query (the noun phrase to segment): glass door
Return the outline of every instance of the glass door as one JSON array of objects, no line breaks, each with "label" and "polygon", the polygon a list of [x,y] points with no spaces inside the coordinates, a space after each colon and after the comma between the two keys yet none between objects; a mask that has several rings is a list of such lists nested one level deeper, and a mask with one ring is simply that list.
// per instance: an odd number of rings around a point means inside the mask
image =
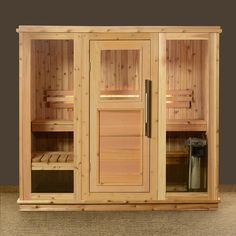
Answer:
[{"label": "glass door", "polygon": [[145,40],[129,41],[124,40],[118,41],[107,40],[105,41],[90,41],[90,61],[91,65],[90,78],[90,192],[149,192],[149,148],[150,126],[150,52],[150,42]]},{"label": "glass door", "polygon": [[24,41],[23,62],[22,67],[25,72],[21,87],[22,94],[21,111],[23,115],[22,124],[22,142],[26,145],[22,145],[22,163],[24,163],[23,170],[21,170],[24,185],[23,194],[24,199],[59,199],[62,195],[69,199],[73,199],[79,196],[81,184],[79,185],[78,165],[80,156],[78,151],[79,149],[78,139],[80,132],[78,109],[82,105],[78,103],[81,92],[77,89],[80,78],[74,68],[78,67],[78,59],[81,53],[78,49],[80,45],[74,35],[54,34],[42,33],[44,34],[28,34]]},{"label": "glass door", "polygon": [[166,82],[165,80],[166,92],[165,96],[166,104],[166,192],[207,192],[208,180],[208,146],[209,114],[208,115],[209,102],[209,34],[185,34],[183,38],[183,34],[165,34],[165,64]]},{"label": "glass door", "polygon": [[74,65],[73,60],[74,47],[73,40],[38,39],[31,41],[31,80],[34,85],[32,88],[32,107],[34,107],[34,112],[31,124],[32,138],[32,176],[31,189],[32,193],[73,193],[74,189],[73,185],[74,181],[73,175],[74,147],[73,133],[74,107],[74,86],[73,69]]}]

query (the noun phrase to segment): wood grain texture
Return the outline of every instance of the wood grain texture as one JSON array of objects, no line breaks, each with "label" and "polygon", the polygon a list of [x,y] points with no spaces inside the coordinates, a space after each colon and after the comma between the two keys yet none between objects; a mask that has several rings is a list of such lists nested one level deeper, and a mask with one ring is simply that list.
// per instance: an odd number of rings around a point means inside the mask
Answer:
[{"label": "wood grain texture", "polygon": [[[150,79],[150,71],[149,67],[150,57],[150,45],[148,41],[139,40],[103,41],[95,41],[90,41],[90,58],[91,62],[90,85],[90,163],[91,167],[90,172],[90,191],[94,196],[95,192],[101,192],[101,197],[111,196],[120,192],[120,196],[116,195],[118,197],[128,195],[121,192],[149,192],[149,150],[148,146],[149,140],[144,135],[144,131],[143,127],[144,121],[144,79]],[[106,89],[111,93],[119,94],[124,89],[125,93],[131,91],[138,91],[139,97],[136,99],[121,98],[112,99],[112,101],[104,100],[100,95],[105,93]],[[132,147],[132,142],[138,142],[137,150],[131,150],[129,146],[127,150],[122,150],[122,139],[129,138]],[[108,142],[107,138],[113,141]],[[135,65],[139,62],[139,66]],[[136,198],[135,194],[132,198]],[[139,59],[137,61],[137,54]],[[103,64],[107,66],[100,66]]]},{"label": "wood grain texture", "polygon": [[209,73],[210,71],[209,78],[210,76],[209,83],[209,112],[208,123],[209,121],[208,130],[208,157],[209,155],[208,162],[208,183],[209,199],[216,199],[218,196],[218,186],[219,182],[218,178],[218,173],[219,169],[218,164],[218,158],[219,152],[218,154],[219,143],[218,145],[219,135],[219,95],[219,38],[217,34],[211,34],[210,39],[210,58]]},{"label": "wood grain texture", "polygon": [[31,43],[27,34],[23,34],[21,39],[22,41],[22,65],[21,76],[20,81],[21,80],[20,84],[21,92],[20,90],[21,100],[20,120],[22,123],[20,124],[21,130],[20,128],[21,136],[21,153],[20,157],[21,169],[20,173],[21,173],[20,183],[23,184],[23,188],[19,189],[24,191],[21,195],[23,199],[30,199],[31,185],[31,118],[32,120],[31,113],[31,78],[30,73],[31,67],[30,69],[31,55]]},{"label": "wood grain texture", "polygon": [[166,45],[166,36],[164,33],[160,33],[159,36],[159,63],[158,86],[158,131],[157,129],[158,135],[158,156],[157,154],[158,160],[158,167],[157,171],[158,175],[158,194],[157,198],[160,200],[164,200],[165,199],[166,189],[166,86],[167,82],[166,81],[167,77],[166,71],[167,73],[166,52],[167,54]]},{"label": "wood grain texture", "polygon": [[163,137],[159,137],[159,132],[158,134],[159,126],[159,110],[158,106],[159,98],[158,90],[159,82],[158,84],[159,62],[159,37],[158,33],[155,33],[151,34],[151,45],[150,50],[151,58],[150,63],[151,61],[151,78],[150,78],[152,82],[152,97],[151,95],[152,102],[151,106],[152,111],[151,120],[151,129],[150,152],[150,192],[153,200],[158,198],[159,183],[164,184],[163,183],[162,180],[159,182],[158,171],[159,162],[159,158],[155,158],[160,155],[159,154],[159,150],[160,145],[159,140]]},{"label": "wood grain texture", "polygon": [[[44,209],[57,209],[58,205],[47,208],[50,203],[76,203],[81,210],[106,210],[105,205],[116,201],[117,206],[111,206],[111,210],[132,209],[121,205],[135,200],[144,203],[155,200],[163,201],[159,204],[195,201],[193,205],[185,207],[178,205],[165,207],[160,205],[140,207],[137,203],[137,208],[145,210],[168,209],[208,209],[208,205],[201,205],[218,202],[218,171],[219,123],[218,117],[219,107],[218,95],[219,85],[219,27],[56,27],[32,27],[24,26],[19,28],[20,34],[20,58],[19,62],[20,90],[20,202],[24,207],[27,200],[37,208],[37,201],[45,201]],[[208,192],[200,193],[166,193],[166,165],[174,167],[186,164],[187,151],[184,142],[190,135],[202,137],[203,133],[209,139],[208,177]],[[74,193],[69,194],[63,193],[31,193],[31,170],[37,171],[62,170],[73,171]],[[145,111],[144,96],[144,80],[152,80],[152,139],[145,138],[143,129]],[[78,203],[88,201],[88,206],[81,208]],[[172,177],[183,178],[172,170]],[[68,209],[64,205],[61,209]],[[82,34],[77,32],[87,32]]]},{"label": "wood grain texture", "polygon": [[25,25],[21,25],[17,28],[17,32],[51,32],[55,33],[64,32],[69,33],[73,32],[88,33],[94,33],[98,32],[103,33],[109,33],[116,32],[121,33],[128,32],[128,33],[132,32],[136,33],[145,32],[161,32],[159,33],[168,32],[184,33],[191,32],[214,32],[219,33],[223,30],[218,26],[35,26]]},{"label": "wood grain texture", "polygon": [[33,150],[31,150],[35,152],[42,151],[68,151],[72,152],[73,150],[74,145],[73,140],[73,132],[34,132],[32,135],[33,143],[34,141]]},{"label": "wood grain texture", "polygon": [[23,176],[24,170],[24,166],[23,145],[23,103],[22,105],[23,97],[23,62],[22,64],[23,58],[23,50],[24,52],[23,45],[23,35],[21,32],[19,35],[19,198],[22,199],[23,199],[24,193],[24,183],[25,181]]},{"label": "wood grain texture", "polygon": [[132,49],[134,50],[101,50],[101,69],[102,75],[101,73],[100,91],[102,95],[110,95],[114,94],[115,95],[140,95],[140,72],[139,68],[140,64],[140,57],[139,50]]},{"label": "wood grain texture", "polygon": [[[73,103],[73,57],[73,40],[33,40],[31,55],[33,64],[31,64],[31,69],[32,81],[35,81],[35,104],[33,104],[35,107],[35,113],[34,115],[36,119],[56,119],[73,120],[73,107],[53,106],[47,105],[50,103]],[[70,93],[66,91],[71,91]]]},{"label": "wood grain texture", "polygon": [[73,87],[74,91],[74,108],[73,106],[74,112],[73,122],[74,124],[74,134],[73,139],[74,143],[74,151],[73,155],[69,155],[68,159],[74,159],[74,163],[75,167],[74,172],[74,188],[75,198],[78,199],[82,199],[82,112],[86,112],[86,111],[82,109],[83,104],[82,97],[82,63],[83,59],[82,54],[82,35],[80,34],[74,34],[74,39],[73,44],[74,52],[78,52],[77,53],[73,53],[73,60],[74,64],[73,65],[69,64],[70,67],[73,67],[73,74],[74,82]]},{"label": "wood grain texture", "polygon": [[[206,40],[167,40],[167,58],[167,96],[167,120],[188,120],[203,119],[205,118],[204,109],[205,104],[204,99],[204,95],[203,84],[206,79],[204,69],[202,71],[203,65],[207,64],[206,51],[207,50],[203,51],[207,42]],[[184,101],[184,99],[191,95],[188,95],[181,94],[181,91],[191,91],[191,94],[192,99],[188,101]],[[169,93],[168,91],[175,91],[179,95],[171,93],[174,101],[170,101]]]},{"label": "wood grain texture", "polygon": [[110,185],[114,184],[127,185],[142,185],[142,168],[143,170],[142,161],[142,124],[142,113],[139,111],[100,111],[99,117],[100,143],[100,148],[99,146],[100,153],[99,178],[99,183],[103,185]]},{"label": "wood grain texture", "polygon": [[32,122],[32,131],[35,132],[40,132],[44,131],[51,132],[63,132],[73,131],[74,129],[73,123],[72,121],[64,120],[35,120],[33,121]]},{"label": "wood grain texture", "polygon": [[20,211],[161,211],[166,210],[164,211],[171,210],[177,211],[190,210],[190,211],[197,210],[215,210],[219,207],[217,203],[213,203],[207,204],[208,203],[199,204],[201,203],[187,204],[176,204],[178,203],[171,204],[165,203],[167,204],[152,204],[134,205],[136,204],[130,205],[94,205],[96,204],[90,205],[92,204],[84,205],[80,206],[80,205],[29,205],[23,205],[23,204],[19,206]]}]

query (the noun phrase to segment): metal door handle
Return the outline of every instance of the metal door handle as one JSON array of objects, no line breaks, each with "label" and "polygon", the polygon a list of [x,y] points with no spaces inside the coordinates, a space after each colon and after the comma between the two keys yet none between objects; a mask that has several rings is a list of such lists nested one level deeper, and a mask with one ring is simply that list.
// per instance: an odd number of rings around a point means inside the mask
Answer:
[{"label": "metal door handle", "polygon": [[145,80],[145,136],[149,137],[150,139],[151,137],[151,80]]}]

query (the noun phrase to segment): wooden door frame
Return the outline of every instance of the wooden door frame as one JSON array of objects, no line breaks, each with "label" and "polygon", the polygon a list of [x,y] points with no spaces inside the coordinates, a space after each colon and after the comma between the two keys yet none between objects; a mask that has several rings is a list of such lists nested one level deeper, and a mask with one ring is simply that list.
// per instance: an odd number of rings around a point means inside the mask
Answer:
[{"label": "wooden door frame", "polygon": [[[208,66],[206,69],[207,80],[205,84],[206,94],[205,101],[207,105],[205,117],[207,122],[208,150],[208,169],[207,192],[176,192],[166,193],[165,184],[166,173],[165,172],[166,166],[165,149],[159,155],[159,162],[162,167],[161,171],[158,167],[158,173],[160,183],[158,184],[159,188],[159,192],[158,199],[175,200],[175,199],[182,200],[198,199],[207,200],[218,200],[218,175],[219,167],[218,169],[219,137],[219,33],[159,33],[159,60],[160,58],[159,67],[159,85],[163,88],[165,88],[166,78],[166,40],[208,40]],[[166,113],[165,98],[165,94],[161,94],[163,90],[159,89],[160,97],[159,112]],[[160,134],[164,139],[163,133],[166,133],[166,121],[162,115],[160,115],[159,119],[163,119],[159,127]],[[161,143],[159,142],[160,147],[164,147],[166,143]],[[159,186],[163,186],[161,190]],[[160,172],[163,172],[161,176]]]},{"label": "wooden door frame", "polygon": [[[145,199],[157,199],[156,181],[157,175],[155,170],[156,166],[157,158],[152,155],[156,151],[152,151],[152,147],[153,143],[150,150],[151,155],[150,160],[151,165],[150,188],[150,193],[135,193],[135,199],[132,193],[91,193],[89,190],[89,174],[90,164],[88,159],[89,157],[89,146],[84,144],[82,150],[83,153],[82,158],[82,196],[83,200],[96,201],[94,200],[104,201],[113,200],[117,201],[122,200],[131,200],[133,199],[141,201]],[[99,33],[101,34],[93,33],[88,34],[84,34],[83,43],[83,59],[84,57],[83,64],[82,73],[84,78],[89,78],[89,44],[90,40],[151,40],[151,56],[153,59],[156,53],[152,53],[152,49],[156,43],[157,38],[151,38],[151,34],[147,33],[125,33],[121,34],[117,33]],[[84,112],[82,113],[83,119],[82,119],[84,131],[82,131],[82,141],[85,137],[88,142],[89,140],[89,125],[88,121],[89,115],[89,111],[87,111],[86,114]],[[89,102],[89,97],[85,94],[89,92],[89,81],[85,79],[86,80],[82,80],[83,92],[83,100]],[[151,70],[152,76],[157,78],[156,74],[154,75],[155,69],[151,66]],[[156,121],[152,120],[152,131],[155,129]],[[156,62],[153,64],[157,64],[157,60]],[[154,96],[157,96],[156,92]],[[155,130],[152,134],[154,135]],[[155,148],[157,145],[155,143]]]},{"label": "wooden door frame", "polygon": [[[81,137],[80,133],[81,127],[81,109],[77,108],[80,107],[81,83],[81,53],[78,52],[82,50],[81,39],[81,34],[77,33],[19,33],[19,108],[20,112],[19,117],[19,171],[20,193],[20,200],[49,200],[51,199],[58,200],[62,199],[72,201],[81,199]],[[34,82],[31,78],[31,55],[31,40],[73,40],[74,50],[74,96],[75,100],[74,107],[74,167],[74,193],[31,193],[31,121],[34,115],[34,108],[32,102],[35,99],[33,95],[34,88]]]}]

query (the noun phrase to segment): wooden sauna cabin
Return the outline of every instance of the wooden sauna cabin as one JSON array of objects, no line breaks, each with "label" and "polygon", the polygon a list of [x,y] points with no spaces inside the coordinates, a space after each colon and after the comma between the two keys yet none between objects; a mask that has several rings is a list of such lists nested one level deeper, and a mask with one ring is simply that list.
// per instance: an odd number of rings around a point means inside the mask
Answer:
[{"label": "wooden sauna cabin", "polygon": [[21,211],[41,211],[48,210],[57,211],[72,210],[83,211],[124,210],[128,211],[145,210],[199,210],[216,209],[219,203],[218,190],[219,122],[219,37],[222,29],[217,26],[139,26],[20,26],[16,29],[19,34],[20,110],[20,192],[18,202]]}]

